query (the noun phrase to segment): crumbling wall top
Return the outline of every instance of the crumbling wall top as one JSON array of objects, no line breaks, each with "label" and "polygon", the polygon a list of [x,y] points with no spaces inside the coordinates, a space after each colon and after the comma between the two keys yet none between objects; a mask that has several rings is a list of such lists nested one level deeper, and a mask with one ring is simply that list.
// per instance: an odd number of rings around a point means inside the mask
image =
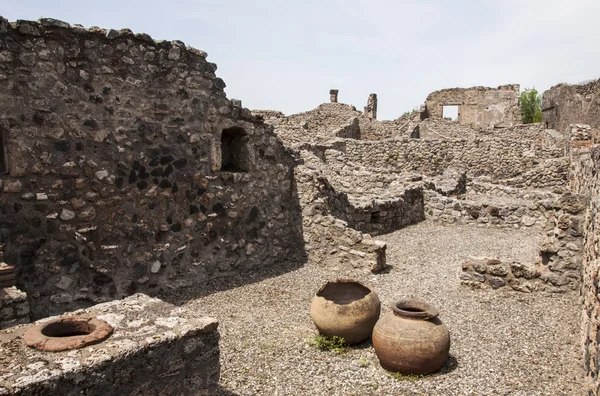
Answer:
[{"label": "crumbling wall top", "polygon": [[432,92],[427,96],[427,100],[432,100],[440,95],[449,93],[456,94],[480,93],[483,92],[510,91],[520,93],[520,84],[504,84],[506,85],[501,85],[495,88],[491,87],[479,86],[470,87],[466,88],[457,87],[451,88],[446,88]]},{"label": "crumbling wall top", "polygon": [[449,88],[433,92],[427,96],[424,109],[422,113],[422,118],[445,118],[444,106],[457,106],[458,118],[459,122],[482,128],[507,127],[520,123],[521,119],[519,104],[519,84],[508,84],[493,88],[480,86],[468,88]]}]

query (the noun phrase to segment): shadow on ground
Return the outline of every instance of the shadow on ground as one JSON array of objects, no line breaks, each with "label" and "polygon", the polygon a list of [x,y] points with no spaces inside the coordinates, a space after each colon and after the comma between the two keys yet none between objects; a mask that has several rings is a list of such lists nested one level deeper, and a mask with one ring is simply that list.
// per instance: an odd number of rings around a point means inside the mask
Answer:
[{"label": "shadow on ground", "polygon": [[204,284],[197,285],[171,291],[163,291],[156,296],[165,301],[175,305],[182,305],[190,300],[200,298],[218,292],[233,289],[254,283],[260,282],[266,279],[276,277],[298,269],[308,263],[306,252],[300,251],[295,259],[284,262],[278,265],[256,269],[250,271],[227,277],[222,277],[213,279]]},{"label": "shadow on ground", "polygon": [[214,395],[219,396],[239,396],[239,394],[237,393],[232,392],[219,386],[219,387],[216,394]]}]

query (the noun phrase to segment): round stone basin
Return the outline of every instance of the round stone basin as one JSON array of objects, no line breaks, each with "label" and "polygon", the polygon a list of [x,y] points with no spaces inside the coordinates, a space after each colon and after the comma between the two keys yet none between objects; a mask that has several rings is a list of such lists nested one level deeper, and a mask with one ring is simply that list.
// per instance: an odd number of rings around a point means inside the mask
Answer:
[{"label": "round stone basin", "polygon": [[80,348],[101,342],[108,338],[113,333],[113,328],[110,324],[103,320],[93,317],[67,316],[35,325],[26,331],[24,335],[24,341],[28,346],[42,351],[57,352]]}]

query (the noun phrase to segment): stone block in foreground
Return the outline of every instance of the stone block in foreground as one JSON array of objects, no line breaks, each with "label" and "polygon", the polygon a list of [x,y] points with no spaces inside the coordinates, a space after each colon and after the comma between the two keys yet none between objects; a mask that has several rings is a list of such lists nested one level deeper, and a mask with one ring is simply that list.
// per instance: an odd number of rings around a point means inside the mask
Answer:
[{"label": "stone block in foreground", "polygon": [[28,323],[30,321],[29,316],[29,306],[26,293],[14,287],[9,287],[0,289],[0,329],[8,328],[20,324]]},{"label": "stone block in foreground", "polygon": [[[187,310],[141,294],[137,294],[121,300],[105,303],[67,314],[93,315],[108,322],[114,329],[113,334],[103,342],[78,349],[61,352],[43,352],[26,346],[22,336],[34,324],[20,325],[0,332],[0,395],[100,395],[104,396],[131,395],[211,395],[216,393],[220,374],[217,320],[205,317],[194,317]],[[57,317],[40,320],[36,323],[48,321]]]}]

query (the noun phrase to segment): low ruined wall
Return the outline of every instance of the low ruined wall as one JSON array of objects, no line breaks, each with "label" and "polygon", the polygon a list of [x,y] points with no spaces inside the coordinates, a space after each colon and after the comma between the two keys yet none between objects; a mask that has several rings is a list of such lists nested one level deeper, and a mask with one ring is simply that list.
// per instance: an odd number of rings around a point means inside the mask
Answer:
[{"label": "low ruined wall", "polygon": [[480,130],[467,124],[463,124],[457,121],[438,118],[429,118],[420,122],[417,127],[416,127],[412,136],[404,136],[422,139],[431,139],[435,140],[444,139],[472,139],[477,138],[480,133]]},{"label": "low ruined wall", "polygon": [[537,190],[525,189],[509,186],[490,183],[485,180],[486,176],[472,181],[467,185],[467,192],[471,194],[485,194],[500,197],[507,197],[522,200],[554,200],[558,197],[557,194],[544,190]]},{"label": "low ruined wall", "polygon": [[347,275],[351,275],[355,272],[363,273],[380,272],[386,268],[386,243],[373,239],[369,234],[365,234],[348,226],[348,223],[329,215],[321,216],[317,214],[305,219],[305,235],[307,246],[311,261],[317,265],[322,265],[342,271]]},{"label": "low ruined wall", "polygon": [[312,110],[305,112],[291,115],[287,117],[280,113],[267,110],[253,110],[252,114],[259,117],[269,124],[273,126],[276,133],[288,147],[292,147],[296,148],[300,145],[309,143],[316,144],[335,138],[343,138],[360,139],[360,131],[359,120],[361,113],[356,111],[352,106],[340,103],[325,103]]},{"label": "low ruined wall", "polygon": [[566,143],[564,131],[558,131],[551,129],[545,129],[543,123],[534,123],[530,124],[520,124],[505,128],[483,129],[478,131],[479,137],[498,138],[512,140],[534,141],[537,145],[543,147],[560,147],[564,148]]},{"label": "low ruined wall", "polygon": [[573,163],[572,186],[575,191],[584,194],[587,198],[584,232],[582,283],[581,290],[582,312],[582,333],[584,353],[583,363],[587,374],[587,381],[590,393],[597,396],[600,392],[600,380],[598,376],[600,371],[600,304],[598,286],[598,274],[600,270],[600,255],[598,247],[600,243],[600,147],[596,146],[590,149],[585,149],[577,156],[578,161]]},{"label": "low ruined wall", "polygon": [[0,175],[0,243],[4,244],[6,263],[16,266],[17,286],[27,292],[34,319],[141,292],[152,294],[187,286],[201,286],[212,279],[289,261],[301,263],[305,260],[300,209],[293,183],[294,159],[268,125],[259,122],[237,101],[225,98],[224,81],[215,76],[216,65],[206,61],[206,54],[179,41],[155,41],[145,34],[68,25],[59,21],[43,19],[40,23],[21,21],[11,24],[0,18],[0,131],[5,142],[2,162],[7,164],[7,174]]},{"label": "low ruined wall", "polygon": [[15,286],[11,287],[0,289],[0,329],[8,328],[19,324],[30,323],[30,311],[26,293],[19,290]]},{"label": "low ruined wall", "polygon": [[447,224],[467,224],[493,226],[500,228],[543,227],[547,221],[547,211],[552,209],[552,204],[548,201],[544,203],[536,202],[524,203],[498,204],[491,201],[482,202],[466,199],[459,199],[452,197],[445,197],[431,191],[425,191],[425,212],[427,217],[436,222]]},{"label": "low ruined wall", "polygon": [[549,168],[537,165],[545,160],[564,157],[564,150],[560,148],[546,148],[537,146],[531,142],[514,141],[501,139],[447,140],[394,139],[374,142],[347,140],[346,145],[346,155],[348,160],[360,165],[369,167],[386,168],[408,172],[414,171],[427,175],[441,174],[447,168],[464,169],[470,176],[487,175],[499,180],[513,178],[532,172],[553,172],[549,175],[536,182],[534,178],[528,179],[533,187],[538,183],[547,185],[566,181],[567,167],[562,168],[558,166]]},{"label": "low ruined wall", "polygon": [[425,219],[424,211],[423,192],[421,188],[406,188],[395,196],[384,199],[377,199],[350,197],[350,201],[347,205],[345,200],[335,199],[334,204],[337,213],[336,217],[343,219],[354,229],[374,235],[378,235],[392,232],[421,221]]},{"label": "low ruined wall", "polygon": [[522,188],[550,188],[555,187],[560,190],[564,190],[567,182],[569,165],[569,157],[543,159],[530,169],[515,177],[508,178],[503,180],[499,180],[500,183]]},{"label": "low ruined wall", "polygon": [[[424,220],[423,188],[419,186],[403,184],[400,176],[362,170],[337,169],[335,165],[331,166],[320,163],[321,171],[305,171],[306,181],[299,182],[299,191],[305,196],[308,195],[303,190],[312,188],[318,191],[320,201],[326,213],[330,214],[348,223],[351,228],[373,235],[377,235],[392,232],[411,224]],[[324,157],[331,160],[333,150],[327,150]],[[313,203],[307,201],[306,206]],[[301,183],[310,185],[300,185]]]},{"label": "low ruined wall", "polygon": [[386,265],[386,244],[373,239],[370,234],[365,234],[353,228],[345,221],[337,217],[341,213],[330,200],[335,198],[335,193],[321,172],[302,166],[298,166],[295,171],[299,197],[302,202],[304,238],[310,262],[319,265],[326,265],[342,269],[349,275],[354,271],[368,271],[377,272],[383,270]]},{"label": "low ruined wall", "polygon": [[381,140],[400,137],[410,137],[415,127],[420,121],[420,116],[418,112],[414,112],[401,116],[396,119],[388,121],[371,119],[364,117],[359,117],[360,137],[361,140]]},{"label": "low ruined wall", "polygon": [[[539,259],[532,263],[515,263],[509,260],[502,263],[493,260],[489,263],[485,260],[472,260],[463,264],[462,283],[480,287],[484,284],[496,289],[508,285],[516,290],[525,292],[540,291],[562,292],[575,290],[579,287],[582,262],[583,229],[585,200],[582,195],[568,192],[562,195],[540,192],[523,192],[519,195],[507,188],[508,199],[491,195],[474,195],[472,186],[466,200],[442,196],[432,191],[425,191],[425,209],[427,217],[435,222],[448,225],[455,224],[466,224],[484,227],[513,228],[528,228],[537,233],[543,232],[544,237],[538,247]],[[490,194],[496,190],[486,185],[477,184],[475,188]]]},{"label": "low ruined wall", "polygon": [[444,89],[429,94],[425,102],[427,116],[434,118],[442,118],[444,105],[459,105],[458,121],[465,124],[469,124],[484,128],[496,125],[510,126],[521,122],[519,103],[519,84],[500,86],[496,88],[481,87]]}]

